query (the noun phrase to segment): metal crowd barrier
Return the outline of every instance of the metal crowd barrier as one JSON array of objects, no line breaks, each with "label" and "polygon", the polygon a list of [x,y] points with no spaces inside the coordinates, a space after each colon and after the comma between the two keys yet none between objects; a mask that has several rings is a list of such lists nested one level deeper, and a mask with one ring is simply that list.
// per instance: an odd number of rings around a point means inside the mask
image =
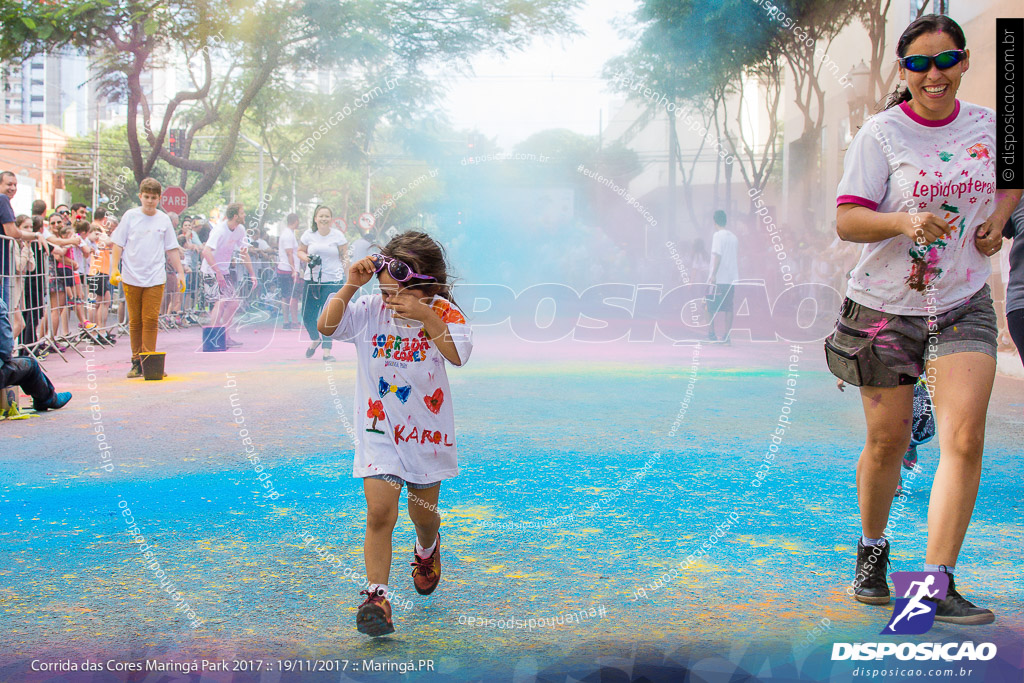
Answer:
[{"label": "metal crowd barrier", "polygon": [[[0,234],[0,284],[12,322],[15,354],[29,354],[41,362],[54,353],[67,363],[67,353],[73,352],[85,357],[79,347],[86,342],[101,346],[129,333],[123,286],[111,288],[108,296],[98,296],[91,290],[88,274],[73,270],[70,279],[63,274],[59,277],[51,252],[51,244],[44,247],[37,241],[22,242]],[[253,261],[255,282],[242,264],[232,264],[238,295],[243,301],[234,320],[246,324],[254,324],[270,320],[280,313],[282,304],[276,274],[276,259]],[[173,285],[177,277],[169,275],[161,310],[160,325],[166,330],[205,324],[212,307],[205,299],[201,273],[198,267],[191,273],[186,273],[186,290],[180,293]],[[95,328],[85,329],[85,321],[96,323]],[[105,308],[105,322],[98,314]]]}]

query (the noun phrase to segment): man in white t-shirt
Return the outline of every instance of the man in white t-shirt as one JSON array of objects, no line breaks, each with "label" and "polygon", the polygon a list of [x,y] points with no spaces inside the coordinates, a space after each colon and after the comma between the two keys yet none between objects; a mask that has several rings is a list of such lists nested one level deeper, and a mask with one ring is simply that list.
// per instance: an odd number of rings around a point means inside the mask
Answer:
[{"label": "man in white t-shirt", "polygon": [[725,211],[718,210],[713,215],[715,232],[713,236],[711,250],[712,255],[710,275],[708,283],[714,289],[708,301],[708,309],[711,317],[709,323],[709,341],[718,342],[715,332],[715,321],[719,313],[725,313],[725,330],[721,338],[721,343],[728,344],[734,316],[733,307],[733,299],[734,283],[739,280],[738,263],[738,240],[735,234],[725,228],[727,221]]},{"label": "man in white t-shirt", "polygon": [[162,193],[162,185],[156,179],[146,178],[140,184],[139,198],[143,206],[127,210],[111,237],[113,243],[110,281],[113,286],[123,282],[129,323],[132,367],[127,376],[134,379],[143,375],[139,354],[155,351],[158,331],[158,321],[166,280],[165,264],[170,263],[178,277],[178,283],[183,288],[185,281],[174,229],[167,215],[157,210]]},{"label": "man in white t-shirt", "polygon": [[290,330],[299,328],[298,309],[299,297],[301,290],[299,283],[301,276],[300,260],[297,255],[298,245],[295,232],[299,224],[298,214],[292,213],[287,216],[285,227],[281,229],[278,241],[278,256],[276,270],[278,284],[281,295],[281,303],[284,315],[284,324],[283,329]]},{"label": "man in white t-shirt", "polygon": [[228,205],[225,211],[225,219],[212,229],[202,252],[203,262],[201,268],[205,296],[208,302],[215,302],[210,325],[225,328],[225,342],[227,346],[238,346],[242,344],[227,337],[227,328],[241,302],[236,296],[235,287],[229,278],[232,255],[237,247],[241,258],[254,283],[257,279],[248,253],[248,243],[244,226],[245,212],[241,203],[233,203]]}]

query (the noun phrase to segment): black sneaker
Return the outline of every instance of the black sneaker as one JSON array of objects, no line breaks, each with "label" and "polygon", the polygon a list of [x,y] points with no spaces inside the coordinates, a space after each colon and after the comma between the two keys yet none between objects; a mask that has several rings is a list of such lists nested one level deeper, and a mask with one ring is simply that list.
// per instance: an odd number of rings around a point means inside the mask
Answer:
[{"label": "black sneaker", "polygon": [[127,375],[127,378],[138,378],[143,376],[140,360],[137,359],[132,361],[132,365],[130,370]]},{"label": "black sneaker", "polygon": [[964,625],[976,625],[992,623],[995,619],[995,615],[991,610],[977,607],[958,593],[955,588],[954,578],[952,574],[946,574],[949,578],[949,584],[946,598],[940,601],[933,599],[923,598],[937,604],[935,620],[950,623]]},{"label": "black sneaker", "polygon": [[889,554],[890,546],[887,540],[884,545],[872,546],[865,546],[861,540],[858,540],[856,573],[853,585],[855,599],[861,603],[876,605],[884,605],[890,603],[890,592],[887,582],[887,571],[889,563]]}]

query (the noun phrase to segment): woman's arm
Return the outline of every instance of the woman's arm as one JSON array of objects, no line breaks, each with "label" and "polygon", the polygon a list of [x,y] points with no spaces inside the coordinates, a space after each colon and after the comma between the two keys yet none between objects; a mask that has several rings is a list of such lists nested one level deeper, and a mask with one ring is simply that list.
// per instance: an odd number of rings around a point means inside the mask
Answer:
[{"label": "woman's arm", "polygon": [[55,246],[65,247],[77,244],[77,238],[61,238],[51,234],[45,238],[49,243]]},{"label": "woman's arm", "polygon": [[986,256],[994,255],[1001,248],[1003,236],[1003,229],[1020,201],[1022,190],[996,190],[996,206],[989,218],[978,227],[975,234],[975,244],[978,250]]},{"label": "woman's arm", "polygon": [[878,242],[904,234],[922,245],[928,245],[952,232],[954,228],[937,216],[928,212],[911,213],[907,212],[884,213],[873,210],[861,205],[846,203],[838,206],[836,232],[841,240],[857,243],[871,243]]},{"label": "woman's arm", "polygon": [[308,245],[300,242],[298,249],[297,254],[300,260],[306,263],[310,261],[308,254]]}]

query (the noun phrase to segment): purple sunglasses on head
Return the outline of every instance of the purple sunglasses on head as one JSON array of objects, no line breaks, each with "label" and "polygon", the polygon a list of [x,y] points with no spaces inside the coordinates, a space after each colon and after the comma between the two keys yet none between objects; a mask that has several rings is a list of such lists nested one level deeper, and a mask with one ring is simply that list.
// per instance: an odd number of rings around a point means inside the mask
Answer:
[{"label": "purple sunglasses on head", "polygon": [[404,262],[394,258],[380,254],[372,254],[371,258],[374,264],[375,268],[374,272],[378,274],[387,266],[389,275],[398,282],[404,283],[413,278],[425,280],[436,280],[434,276],[423,275],[413,272],[411,268]]}]

